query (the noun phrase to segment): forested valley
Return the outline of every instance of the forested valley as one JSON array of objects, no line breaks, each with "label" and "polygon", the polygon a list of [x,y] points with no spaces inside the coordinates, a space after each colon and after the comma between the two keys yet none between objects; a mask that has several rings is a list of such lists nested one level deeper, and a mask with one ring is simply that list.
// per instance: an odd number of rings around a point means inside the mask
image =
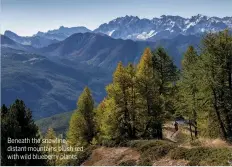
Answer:
[{"label": "forested valley", "polygon": [[[59,135],[50,127],[45,135],[41,134],[38,128],[34,123],[30,111],[21,100],[17,100],[9,107],[3,105],[1,109],[1,133],[3,137],[1,146],[2,152],[2,165],[74,165],[80,165],[90,156],[92,151],[99,147],[131,147],[137,150],[141,155],[138,161],[122,161],[120,165],[151,165],[158,159],[168,155],[172,159],[184,159],[188,161],[188,165],[228,165],[232,159],[231,155],[232,151],[231,145],[232,139],[232,36],[230,32],[226,30],[218,33],[209,33],[204,36],[198,48],[189,46],[183,56],[182,65],[180,70],[174,65],[173,61],[162,46],[153,50],[146,48],[138,64],[124,64],[119,62],[113,76],[112,82],[106,88],[107,95],[100,104],[96,106],[92,97],[91,90],[87,87],[84,89],[77,102],[77,108],[71,117],[68,130],[65,136]],[[16,138],[49,138],[53,139],[66,137],[67,142],[66,146],[83,146],[85,151],[76,153],[78,158],[74,160],[64,160],[56,159],[35,161],[23,160],[8,160],[6,156],[10,153],[5,151],[8,146],[7,137]],[[205,147],[203,142],[212,139],[219,139],[228,144],[225,148],[217,148]],[[174,129],[174,137],[165,135],[167,124]],[[183,141],[178,139],[183,139],[191,144],[191,148],[182,147]],[[45,151],[37,154],[62,154],[62,151],[56,152]],[[182,129],[187,129],[187,133],[175,137],[175,133],[181,134]]]}]

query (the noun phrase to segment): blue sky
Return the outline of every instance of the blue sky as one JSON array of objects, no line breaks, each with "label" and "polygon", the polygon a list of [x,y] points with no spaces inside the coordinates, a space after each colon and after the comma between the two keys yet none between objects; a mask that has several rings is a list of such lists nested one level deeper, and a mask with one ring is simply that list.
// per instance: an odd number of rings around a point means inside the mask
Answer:
[{"label": "blue sky", "polygon": [[40,31],[46,31],[50,29],[56,29],[62,25],[67,27],[78,26],[85,26],[90,29],[95,29],[101,24],[121,16],[132,15],[142,18],[149,18],[158,17],[164,14],[167,15],[179,15],[185,17],[189,17],[193,15],[199,14],[222,17],[227,16],[232,16],[232,0],[1,0],[1,34],[6,30],[10,30],[24,36],[34,34]]}]

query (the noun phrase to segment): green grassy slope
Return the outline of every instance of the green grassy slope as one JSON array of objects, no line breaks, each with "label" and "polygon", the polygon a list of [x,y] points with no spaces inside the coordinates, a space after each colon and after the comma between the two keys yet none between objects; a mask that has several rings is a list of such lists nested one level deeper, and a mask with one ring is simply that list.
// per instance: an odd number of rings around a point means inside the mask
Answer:
[{"label": "green grassy slope", "polygon": [[71,112],[66,112],[59,114],[54,115],[50,117],[45,118],[35,121],[35,122],[39,128],[42,133],[42,134],[46,133],[47,129],[49,128],[53,128],[56,133],[59,134],[66,134],[67,128],[68,130],[69,122],[70,118],[73,112],[74,111],[69,111]]}]

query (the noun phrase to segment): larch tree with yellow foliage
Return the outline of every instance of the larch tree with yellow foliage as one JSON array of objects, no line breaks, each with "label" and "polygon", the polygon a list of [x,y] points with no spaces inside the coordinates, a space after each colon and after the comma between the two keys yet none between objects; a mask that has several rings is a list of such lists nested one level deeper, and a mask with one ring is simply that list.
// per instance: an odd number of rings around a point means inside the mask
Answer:
[{"label": "larch tree with yellow foliage", "polygon": [[73,114],[71,118],[68,132],[67,136],[69,144],[73,146],[86,144],[90,144],[91,143],[93,138],[94,138],[95,133],[94,114],[94,101],[92,97],[92,95],[88,87],[86,87],[80,96],[77,104],[78,108]]},{"label": "larch tree with yellow foliage", "polygon": [[139,94],[140,100],[139,98],[140,106],[140,112],[144,113],[145,114],[143,119],[145,119],[145,124],[144,124],[142,137],[147,138],[157,138],[161,139],[162,137],[162,116],[160,102],[159,91],[158,87],[160,83],[158,82],[160,82],[158,74],[153,68],[152,54],[150,49],[146,48],[137,67],[136,75],[137,79],[137,87]]}]

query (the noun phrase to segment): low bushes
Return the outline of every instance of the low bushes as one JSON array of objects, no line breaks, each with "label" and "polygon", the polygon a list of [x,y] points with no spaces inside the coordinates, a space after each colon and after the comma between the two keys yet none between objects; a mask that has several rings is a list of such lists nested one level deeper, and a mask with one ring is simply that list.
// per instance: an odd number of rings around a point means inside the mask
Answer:
[{"label": "low bushes", "polygon": [[127,143],[127,146],[130,147],[137,149],[141,154],[140,160],[138,165],[143,166],[151,166],[154,161],[163,157],[169,153],[172,149],[176,148],[176,144],[161,140],[134,140],[136,141],[131,141]]},{"label": "low bushes", "polygon": [[198,140],[194,140],[190,142],[190,145],[194,147],[194,146],[198,147],[202,145],[202,143]]},{"label": "low bushes", "polygon": [[186,152],[189,150],[187,148],[179,147],[176,148],[170,151],[169,156],[173,159],[185,159],[186,155]]},{"label": "low bushes", "polygon": [[123,161],[119,163],[119,166],[136,166],[136,161],[134,160],[126,160],[128,161]]},{"label": "low bushes", "polygon": [[171,151],[170,150],[169,156],[173,159],[184,159],[189,161],[189,165],[197,166],[198,165],[204,166],[211,165],[209,166],[214,166],[221,165],[219,166],[229,165],[228,161],[231,160],[232,160],[232,149],[226,148],[212,148],[200,147],[189,149],[179,147]]},{"label": "low bushes", "polygon": [[[192,165],[197,166],[197,165],[206,166],[219,166],[229,165],[229,161],[232,161],[232,149],[226,148],[218,148],[200,147],[196,147],[189,149],[183,147],[179,147],[174,143],[169,142],[162,140],[133,140],[135,141],[131,141],[127,142],[127,146],[130,147],[137,149],[141,154],[140,160],[138,165],[144,166],[148,166],[153,164],[154,161],[159,159],[167,155],[168,156],[172,159],[183,159],[189,161],[188,165]],[[197,142],[192,145],[196,146],[201,145]]]},{"label": "low bushes", "polygon": [[[149,166],[153,164],[157,160],[163,157],[167,156],[175,160],[183,159],[188,161],[188,165],[199,166],[197,165],[206,166],[219,166],[230,165],[228,161],[232,161],[232,149],[228,148],[217,148],[201,147],[198,140],[190,144],[195,147],[190,149],[182,147],[178,147],[176,143],[169,142],[164,140],[135,140],[124,142],[119,143],[114,141],[107,140],[102,142],[101,146],[102,145],[109,147],[130,147],[135,149],[140,152],[140,158],[138,163],[134,160],[130,160],[124,161],[119,164],[121,166],[133,166],[137,165],[142,166]],[[83,161],[83,160],[87,159],[90,154],[92,149],[88,149],[90,150],[77,157],[79,157],[75,164],[73,162],[68,165],[80,165]]]}]

